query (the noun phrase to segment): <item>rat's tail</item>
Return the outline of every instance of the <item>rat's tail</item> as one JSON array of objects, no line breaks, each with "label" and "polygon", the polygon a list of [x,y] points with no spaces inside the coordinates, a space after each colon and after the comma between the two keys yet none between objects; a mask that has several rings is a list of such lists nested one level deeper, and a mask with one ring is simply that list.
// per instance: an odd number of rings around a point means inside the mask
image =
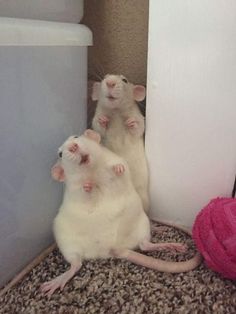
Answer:
[{"label": "rat's tail", "polygon": [[115,253],[116,257],[125,259],[136,264],[149,268],[154,269],[161,272],[176,273],[186,272],[192,270],[198,266],[201,262],[202,259],[200,254],[198,253],[192,258],[186,261],[182,262],[174,262],[166,261],[148,256],[145,255],[134,251],[132,250],[125,249],[123,250]]}]

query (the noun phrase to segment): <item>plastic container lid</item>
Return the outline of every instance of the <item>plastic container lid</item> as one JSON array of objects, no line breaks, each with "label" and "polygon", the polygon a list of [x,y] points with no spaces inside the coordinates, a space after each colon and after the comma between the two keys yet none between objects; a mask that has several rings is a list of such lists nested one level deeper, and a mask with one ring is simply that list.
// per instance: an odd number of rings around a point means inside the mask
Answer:
[{"label": "plastic container lid", "polygon": [[92,45],[92,33],[89,28],[84,25],[68,23],[52,22],[37,20],[18,19],[12,18],[8,18],[0,17],[0,46],[88,46]]}]

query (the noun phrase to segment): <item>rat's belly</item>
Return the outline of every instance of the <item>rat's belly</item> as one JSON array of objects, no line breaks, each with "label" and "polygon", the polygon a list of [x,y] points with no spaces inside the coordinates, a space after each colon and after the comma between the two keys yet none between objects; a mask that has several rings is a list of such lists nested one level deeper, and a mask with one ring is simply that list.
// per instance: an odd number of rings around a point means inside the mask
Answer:
[{"label": "rat's belly", "polygon": [[66,256],[65,252],[74,253],[78,254],[81,258],[89,258],[110,257],[109,250],[116,248],[134,248],[143,240],[149,236],[149,223],[148,219],[144,213],[142,207],[141,200],[131,185],[129,192],[125,195],[116,196],[112,193],[112,200],[107,194],[104,198],[104,201],[98,202],[97,206],[91,210],[86,206],[72,206],[62,207],[54,222],[54,232],[57,243],[63,255]]},{"label": "rat's belly", "polygon": [[105,217],[101,215],[94,214],[84,213],[79,217],[69,216],[59,213],[54,222],[54,233],[56,241],[63,255],[64,255],[64,251],[70,250],[78,254],[82,258],[91,258],[108,257],[110,249],[114,247],[117,237],[117,232],[118,228],[117,224],[117,220],[111,219],[111,217]]}]

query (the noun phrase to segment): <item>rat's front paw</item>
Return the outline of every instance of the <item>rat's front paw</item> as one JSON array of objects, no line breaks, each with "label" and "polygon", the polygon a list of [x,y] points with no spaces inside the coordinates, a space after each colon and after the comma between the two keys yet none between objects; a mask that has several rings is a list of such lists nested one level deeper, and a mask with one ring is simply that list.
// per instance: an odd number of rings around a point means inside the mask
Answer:
[{"label": "rat's front paw", "polygon": [[83,184],[83,188],[85,192],[91,192],[94,186],[94,183],[90,181],[87,181]]},{"label": "rat's front paw", "polygon": [[137,129],[138,127],[138,121],[134,118],[128,118],[125,122],[126,127],[128,127],[130,129]]},{"label": "rat's front paw", "polygon": [[104,115],[102,115],[98,117],[98,121],[101,127],[105,128],[106,129],[107,129],[109,122],[110,121],[108,117]]},{"label": "rat's front paw", "polygon": [[119,176],[123,174],[125,170],[125,166],[122,164],[117,164],[113,166],[113,169],[116,175]]},{"label": "rat's front paw", "polygon": [[77,143],[72,143],[68,146],[68,150],[72,153],[76,153],[77,152],[79,148]]}]

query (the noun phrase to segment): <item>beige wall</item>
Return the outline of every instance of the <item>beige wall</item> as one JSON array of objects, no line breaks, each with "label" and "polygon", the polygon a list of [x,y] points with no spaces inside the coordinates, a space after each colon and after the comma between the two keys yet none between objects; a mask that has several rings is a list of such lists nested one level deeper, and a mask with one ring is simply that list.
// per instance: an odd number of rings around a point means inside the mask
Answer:
[{"label": "beige wall", "polygon": [[148,25],[148,12],[149,0],[85,0],[85,14],[82,23],[86,25],[92,30],[94,38],[94,46],[89,48],[89,79],[95,79],[97,80],[105,74],[110,73],[124,74],[131,81],[137,84],[146,84],[147,41]]}]

